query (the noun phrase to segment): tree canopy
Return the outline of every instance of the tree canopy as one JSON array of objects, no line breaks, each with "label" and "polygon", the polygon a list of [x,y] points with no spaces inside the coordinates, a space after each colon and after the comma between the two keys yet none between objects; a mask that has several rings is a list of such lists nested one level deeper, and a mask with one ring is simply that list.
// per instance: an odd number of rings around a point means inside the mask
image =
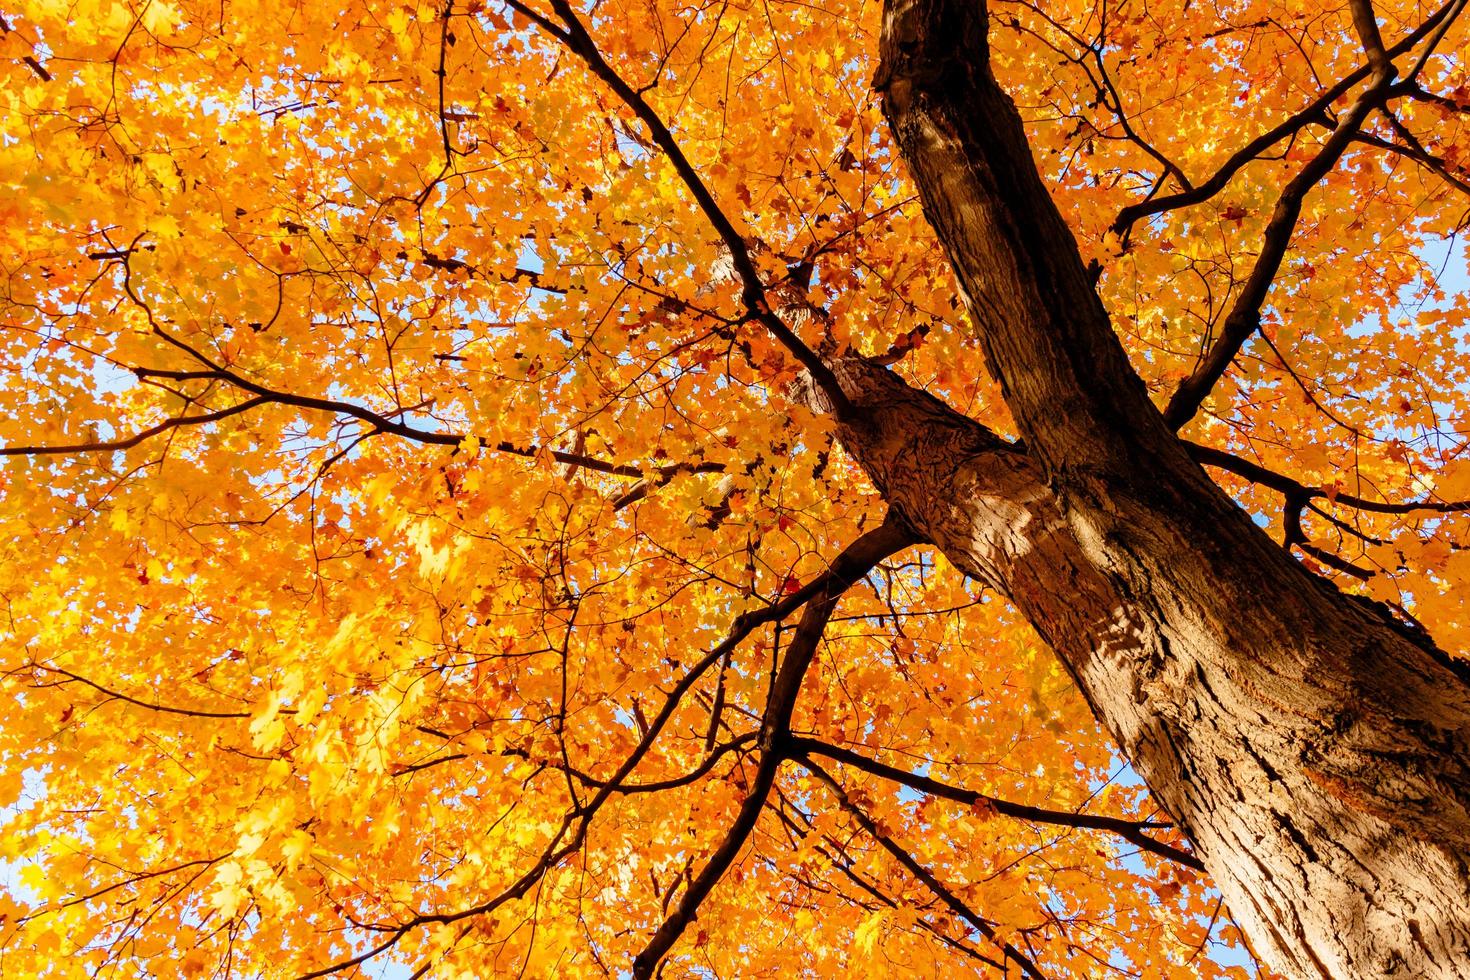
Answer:
[{"label": "tree canopy", "polygon": [[[0,441],[4,450],[0,766],[0,970],[16,975],[381,976],[587,975],[750,976],[828,975],[1243,976],[1251,956],[1188,841],[1152,801],[1055,657],[1015,609],[890,515],[884,493],[835,440],[843,365],[879,365],[1009,440],[1018,433],[874,92],[883,6],[873,0],[509,0],[27,1],[0,14]],[[1222,486],[1307,568],[1456,652],[1470,645],[1470,303],[1461,235],[1470,221],[1470,74],[1463,3],[1326,3],[1290,9],[1256,0],[993,0],[986,58],[1021,114],[1035,161],[1147,391]]]}]

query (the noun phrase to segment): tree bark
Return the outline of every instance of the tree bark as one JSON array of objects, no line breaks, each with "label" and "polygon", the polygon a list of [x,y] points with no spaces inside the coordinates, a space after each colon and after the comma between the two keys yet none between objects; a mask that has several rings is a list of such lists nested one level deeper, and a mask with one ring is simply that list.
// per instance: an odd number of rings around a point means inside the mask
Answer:
[{"label": "tree bark", "polygon": [[1345,596],[1301,567],[1208,479],[1152,405],[1113,332],[1069,231],[1036,172],[1018,115],[989,73],[984,9],[972,0],[888,0],[877,85],[899,146],[963,290],[981,344],[1024,438],[1023,451],[879,367],[854,360],[832,366],[851,405],[837,434],[901,516],[966,572],[1007,596],[1059,655],[1102,723],[1162,804],[1192,840],[1257,953],[1282,974],[1301,978],[1470,977],[1470,689],[1462,669],[1368,602]]}]

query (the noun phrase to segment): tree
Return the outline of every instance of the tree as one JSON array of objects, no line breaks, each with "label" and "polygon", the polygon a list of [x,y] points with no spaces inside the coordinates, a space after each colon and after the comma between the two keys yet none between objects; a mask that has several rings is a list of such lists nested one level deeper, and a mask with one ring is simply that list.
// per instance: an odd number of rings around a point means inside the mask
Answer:
[{"label": "tree", "polygon": [[1239,975],[1230,948],[1290,977],[1470,976],[1470,675],[1454,655],[1468,635],[1466,294],[1454,291],[1470,183],[1463,0],[1436,7],[1357,0],[1295,12],[1243,3],[671,2],[89,3],[26,5],[3,19],[3,206],[4,686],[12,705],[0,741],[7,869],[0,965],[19,974],[364,975],[393,960],[422,975],[764,975],[966,971],[1035,977]]}]

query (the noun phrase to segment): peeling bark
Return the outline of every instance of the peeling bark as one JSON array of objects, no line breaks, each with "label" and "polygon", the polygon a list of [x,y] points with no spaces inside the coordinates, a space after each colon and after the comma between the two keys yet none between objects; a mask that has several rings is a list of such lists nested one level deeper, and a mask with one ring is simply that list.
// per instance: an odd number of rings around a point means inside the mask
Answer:
[{"label": "peeling bark", "polygon": [[[1209,480],[1150,403],[1115,336],[1069,232],[1035,170],[1017,113],[988,73],[983,7],[965,0],[889,0],[878,85],[896,138],[965,294],[982,345],[1025,439],[1024,452],[872,363],[845,360],[831,366],[849,404],[837,434],[899,514],[963,570],[1008,597],[1057,653],[1103,724],[1161,803],[1191,838],[1257,953],[1278,971],[1299,978],[1470,977],[1470,685],[1445,655],[1402,630],[1372,604],[1344,596],[1297,564]],[[826,407],[827,395],[812,391],[812,405]]]}]

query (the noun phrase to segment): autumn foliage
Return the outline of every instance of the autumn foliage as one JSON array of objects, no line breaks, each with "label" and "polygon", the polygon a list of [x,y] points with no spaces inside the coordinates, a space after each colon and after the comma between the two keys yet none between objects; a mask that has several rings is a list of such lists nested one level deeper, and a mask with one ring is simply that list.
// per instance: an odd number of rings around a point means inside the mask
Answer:
[{"label": "autumn foliage", "polygon": [[[0,444],[4,444],[0,768],[0,970],[7,976],[366,976],[393,962],[433,977],[624,975],[693,889],[700,899],[664,957],[665,976],[923,975],[1241,977],[1251,956],[1189,849],[1100,731],[1060,665],[1008,605],[884,522],[887,508],[812,405],[800,358],[869,357],[1004,435],[1014,431],[873,94],[879,2],[546,0],[22,3],[4,10],[0,51]],[[1470,39],[1459,11],[1394,0],[1375,7],[1400,75],[1303,200],[1258,326],[1185,431],[1223,486],[1316,572],[1426,628],[1447,651],[1470,646],[1470,393],[1463,233],[1470,207]],[[1283,189],[1312,162],[1374,75],[1346,3],[992,2],[992,67],[1022,113],[1037,163],[1077,238],[1134,365],[1163,407],[1220,336],[1263,248]],[[779,666],[805,649],[809,668],[784,678]],[[787,680],[787,726],[771,726]]]}]

